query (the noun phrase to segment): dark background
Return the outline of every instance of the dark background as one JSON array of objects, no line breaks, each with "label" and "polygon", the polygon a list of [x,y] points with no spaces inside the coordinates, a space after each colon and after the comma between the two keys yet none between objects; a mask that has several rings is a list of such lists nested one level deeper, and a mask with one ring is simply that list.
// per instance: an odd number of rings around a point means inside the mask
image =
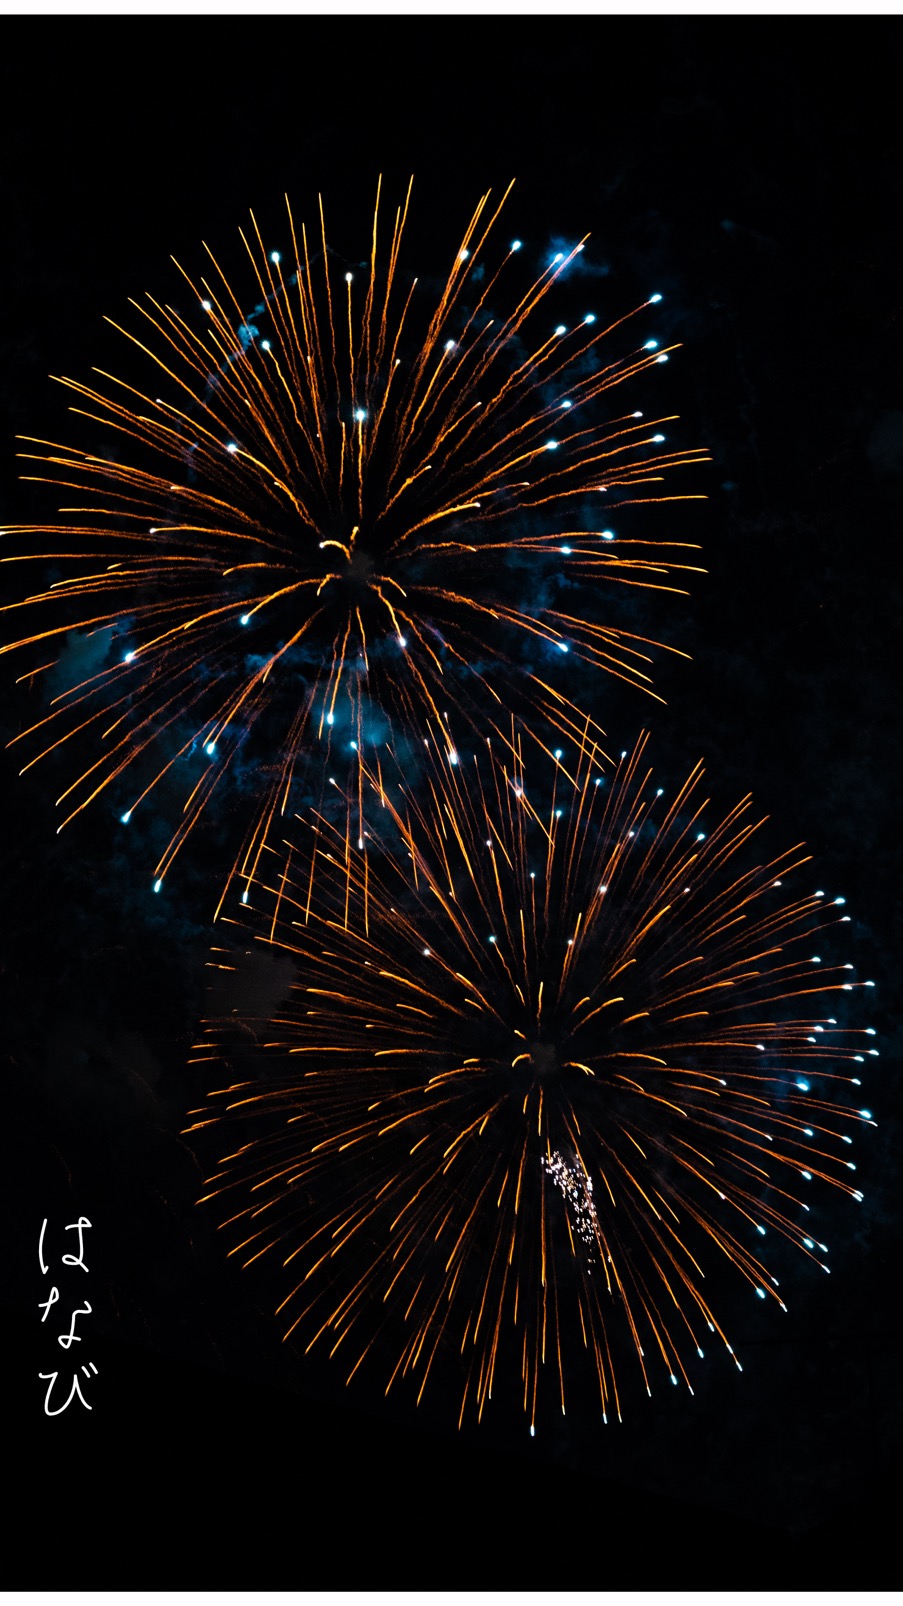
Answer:
[{"label": "dark background", "polygon": [[[5,18],[6,83],[0,118],[2,519],[27,519],[35,504],[16,476],[14,435],[70,438],[65,395],[46,379],[126,360],[101,317],[125,318],[128,295],[172,291],[170,254],[194,268],[203,238],[227,261],[251,205],[277,245],[283,191],[306,217],[322,189],[334,245],[363,256],[377,172],[395,194],[416,173],[411,253],[443,268],[480,193],[518,179],[504,226],[537,255],[589,231],[587,295],[617,311],[660,290],[657,333],[684,343],[662,380],[663,411],[681,411],[681,445],[708,447],[713,464],[692,474],[709,499],[681,516],[709,571],[663,617],[664,638],[693,657],[658,664],[665,711],[624,695],[598,709],[619,746],[651,724],[655,762],[674,774],[705,756],[715,798],[730,804],[750,789],[773,821],[775,849],[806,839],[823,887],[847,896],[851,960],[877,983],[871,1017],[881,1050],[864,1087],[880,1126],[857,1146],[864,1205],[829,1204],[823,1219],[833,1276],[792,1268],[788,1317],[736,1309],[729,1327],[745,1373],[712,1366],[697,1397],[639,1399],[620,1428],[582,1423],[544,1444],[492,1426],[457,1436],[442,1416],[383,1401],[280,1345],[262,1286],[226,1264],[212,1228],[197,1211],[198,1165],[178,1133],[199,1092],[184,1064],[203,997],[211,883],[186,870],[163,909],[148,897],[148,864],[130,859],[104,819],[90,818],[56,837],[51,780],[3,755],[2,1020],[8,1409],[24,1504],[57,1539],[27,1565],[35,1587],[879,1587],[900,1451],[899,986],[900,753],[895,665],[901,612],[900,515],[903,498],[903,287],[899,265],[901,29],[896,18]],[[45,1419],[35,1373],[50,1365],[35,1312],[37,1231],[44,1215],[59,1225],[89,1216],[91,1410]],[[4,741],[25,722],[14,657],[4,659],[0,708]]]}]

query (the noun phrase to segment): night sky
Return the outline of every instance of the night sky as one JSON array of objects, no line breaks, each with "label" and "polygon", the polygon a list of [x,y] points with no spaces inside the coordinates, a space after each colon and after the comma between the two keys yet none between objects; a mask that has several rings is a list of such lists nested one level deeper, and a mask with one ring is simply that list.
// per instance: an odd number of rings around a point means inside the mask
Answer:
[{"label": "night sky", "polygon": [[[676,777],[704,756],[714,797],[726,807],[753,789],[776,851],[804,839],[824,887],[847,898],[850,960],[877,983],[870,1017],[880,1048],[865,1091],[880,1124],[856,1145],[863,1205],[828,1200],[822,1219],[833,1275],[787,1263],[788,1316],[737,1302],[726,1315],[745,1372],[713,1363],[697,1393],[637,1395],[623,1427],[580,1420],[544,1443],[506,1420],[455,1433],[456,1407],[440,1400],[419,1411],[281,1343],[265,1279],[239,1273],[197,1205],[200,1166],[180,1132],[203,1091],[185,1062],[202,1008],[217,868],[213,842],[182,867],[163,901],[149,896],[149,862],[100,809],[57,836],[53,766],[19,777],[15,751],[3,753],[2,1021],[8,1402],[23,1468],[23,1511],[40,1511],[48,1555],[20,1554],[27,1587],[876,1588],[900,1454],[899,1000],[900,754],[896,654],[903,599],[899,554],[903,485],[903,296],[899,258],[901,29],[897,19],[425,18],[7,19],[2,32],[16,43],[0,114],[2,520],[33,517],[39,494],[17,480],[16,433],[64,441],[75,433],[53,373],[88,379],[93,364],[122,373],[129,355],[102,317],[124,318],[129,295],[174,292],[171,256],[196,267],[203,238],[227,261],[251,206],[275,240],[285,191],[306,217],[322,190],[337,248],[363,257],[377,174],[395,195],[415,172],[410,255],[443,269],[479,194],[517,178],[505,225],[540,256],[590,231],[585,293],[621,311],[659,290],[658,330],[681,345],[662,381],[662,410],[680,412],[680,442],[711,453],[678,520],[684,539],[701,541],[706,569],[689,596],[641,618],[691,660],[660,655],[655,684],[667,707],[589,682],[584,698],[620,748],[651,728],[656,768]],[[44,1418],[37,1378],[51,1355],[36,1313],[38,1228],[91,1219],[85,1359],[97,1364],[91,1410]],[[16,657],[0,658],[3,744],[27,722]]]}]

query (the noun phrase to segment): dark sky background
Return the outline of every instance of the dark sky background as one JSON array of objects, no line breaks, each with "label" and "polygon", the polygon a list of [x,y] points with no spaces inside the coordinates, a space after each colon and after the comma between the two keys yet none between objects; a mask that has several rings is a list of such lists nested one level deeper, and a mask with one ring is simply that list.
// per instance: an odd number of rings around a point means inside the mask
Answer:
[{"label": "dark sky background", "polygon": [[[704,755],[716,797],[728,805],[751,789],[772,820],[774,850],[804,838],[815,854],[819,885],[847,896],[851,960],[877,983],[871,1017],[881,1052],[866,1089],[880,1126],[858,1145],[864,1205],[829,1204],[823,1219],[833,1276],[789,1266],[790,1315],[736,1309],[729,1325],[744,1375],[713,1364],[697,1397],[640,1399],[622,1428],[580,1422],[546,1444],[494,1424],[457,1436],[443,1413],[390,1404],[280,1343],[263,1284],[224,1263],[220,1242],[194,1205],[200,1172],[179,1132],[199,1091],[184,1063],[203,998],[212,883],[201,858],[163,905],[148,896],[148,867],[96,816],[56,837],[51,778],[3,757],[2,1040],[8,1394],[27,1510],[41,1510],[48,1555],[18,1581],[33,1587],[490,1587],[719,1588],[876,1587],[900,1456],[899,990],[900,754],[896,657],[901,616],[900,517],[903,506],[903,291],[899,253],[901,28],[897,19],[560,18],[6,19],[7,83],[1,108],[0,510],[9,523],[35,508],[14,464],[16,432],[65,440],[73,431],[50,373],[84,376],[125,356],[100,319],[125,316],[127,296],[172,287],[171,254],[194,266],[202,238],[229,255],[251,205],[275,239],[284,190],[306,216],[323,190],[334,244],[362,256],[377,173],[396,191],[415,172],[414,253],[444,265],[478,194],[517,178],[506,225],[537,251],[591,230],[596,299],[623,310],[657,288],[661,332],[684,343],[661,388],[685,446],[705,445],[713,464],[692,474],[709,499],[681,517],[709,572],[661,617],[664,638],[693,657],[658,664],[659,710],[637,696],[597,697],[596,712],[621,747],[650,723],[657,766],[674,775]],[[85,1358],[98,1364],[87,1411],[44,1418],[35,1373],[49,1368],[35,1307],[38,1226],[74,1220],[80,1210],[92,1220]],[[15,658],[0,659],[0,724],[6,742],[25,720]],[[196,1574],[174,1569],[187,1546]]]}]

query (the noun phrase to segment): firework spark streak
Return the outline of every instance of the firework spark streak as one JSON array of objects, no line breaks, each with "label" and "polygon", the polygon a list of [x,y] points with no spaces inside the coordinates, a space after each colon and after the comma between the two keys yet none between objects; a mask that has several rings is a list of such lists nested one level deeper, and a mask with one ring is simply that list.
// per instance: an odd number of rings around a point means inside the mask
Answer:
[{"label": "firework spark streak", "polygon": [[758,821],[749,798],[709,825],[699,765],[670,797],[653,785],[643,739],[608,778],[590,741],[568,759],[513,728],[450,767],[444,729],[428,740],[419,774],[408,761],[367,775],[381,823],[346,873],[344,829],[321,815],[295,825],[290,846],[266,849],[247,905],[238,905],[236,947],[219,950],[214,965],[241,973],[241,949],[278,955],[297,969],[286,1004],[271,1018],[212,1019],[196,1055],[217,1087],[189,1129],[221,1155],[205,1194],[243,1263],[270,1262],[285,1291],[278,1309],[286,1332],[341,1353],[352,1376],[366,1358],[392,1382],[408,1373],[421,1393],[433,1369],[459,1368],[462,1414],[515,1384],[532,1429],[540,1392],[564,1404],[582,1369],[606,1416],[621,1414],[622,1362],[651,1388],[656,1375],[685,1384],[707,1338],[733,1356],[705,1272],[784,1309],[772,1264],[794,1259],[782,1239],[815,1267],[826,1263],[809,1211],[827,1187],[859,1199],[849,1135],[872,1117],[853,1103],[874,1034],[837,1021],[858,981],[829,955],[846,915],[812,883],[808,857],[799,846],[766,862],[756,851]]},{"label": "firework spark streak", "polygon": [[156,889],[228,771],[253,804],[233,873],[250,882],[271,820],[287,807],[297,773],[315,751],[320,775],[329,743],[359,753],[403,722],[487,707],[529,708],[572,736],[577,718],[568,691],[568,666],[592,665],[648,689],[652,643],[599,616],[599,598],[625,599],[635,587],[679,592],[694,549],[617,530],[631,504],[675,501],[660,486],[665,470],[703,460],[698,451],[668,449],[659,420],[616,406],[615,389],[669,356],[653,339],[591,313],[554,326],[546,302],[584,246],[559,254],[535,276],[522,273],[521,241],[496,251],[498,204],[481,198],[440,291],[420,290],[398,265],[411,191],[387,221],[377,191],[369,263],[347,272],[327,245],[323,211],[312,235],[286,215],[290,251],[267,251],[254,219],[245,234],[246,289],[234,289],[210,251],[210,277],[184,278],[187,308],[137,301],[138,332],[125,333],[146,382],[101,375],[102,389],[62,379],[105,445],[100,452],[29,440],[30,477],[69,492],[64,524],[20,526],[6,533],[29,544],[5,562],[39,561],[60,576],[5,611],[30,617],[30,633],[2,649],[34,648],[29,671],[50,688],[50,711],[17,738],[30,750],[25,769],[53,751],[93,754],[58,800],[65,824],[102,795],[124,823],[151,800],[164,819],[179,818],[155,869]]}]

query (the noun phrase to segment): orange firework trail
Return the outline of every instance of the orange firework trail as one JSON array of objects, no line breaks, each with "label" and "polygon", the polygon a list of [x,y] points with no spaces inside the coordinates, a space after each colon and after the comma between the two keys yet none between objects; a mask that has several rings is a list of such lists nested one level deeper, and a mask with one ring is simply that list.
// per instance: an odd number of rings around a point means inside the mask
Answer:
[{"label": "orange firework trail", "polygon": [[421,760],[364,772],[379,825],[345,874],[345,829],[318,813],[279,851],[268,845],[238,925],[236,948],[217,951],[215,966],[242,975],[241,951],[275,954],[295,975],[276,1014],[210,1021],[196,1058],[222,1080],[190,1128],[222,1155],[205,1193],[244,1264],[261,1259],[280,1267],[284,1331],[345,1357],[349,1379],[365,1360],[390,1384],[408,1374],[421,1394],[432,1372],[461,1378],[461,1416],[515,1385],[531,1428],[547,1392],[563,1408],[585,1377],[608,1416],[620,1416],[620,1360],[633,1358],[649,1391],[656,1375],[686,1383],[708,1337],[731,1354],[704,1273],[729,1267],[751,1295],[786,1308],[765,1256],[773,1239],[789,1240],[814,1266],[825,1262],[808,1210],[824,1184],[859,1199],[849,1133],[872,1117],[851,1103],[874,1033],[849,1029],[829,1012],[860,983],[823,953],[844,913],[810,884],[809,858],[799,846],[766,862],[755,850],[759,821],[748,798],[708,825],[700,765],[671,797],[653,785],[642,740],[609,780],[589,739],[571,763],[515,727],[450,767],[444,730],[430,735]]},{"label": "orange firework trail", "polygon": [[[92,752],[58,800],[65,824],[103,794],[125,823],[150,800],[177,823],[155,869],[157,888],[228,772],[253,805],[233,872],[250,884],[273,816],[286,810],[299,769],[316,750],[319,775],[330,743],[360,752],[403,724],[488,707],[525,708],[572,735],[578,718],[560,674],[578,661],[648,688],[651,642],[598,617],[598,600],[627,586],[679,591],[693,548],[625,535],[609,525],[631,504],[678,500],[660,486],[665,470],[703,460],[698,451],[668,449],[658,420],[612,405],[611,391],[669,356],[652,340],[590,314],[554,328],[545,302],[584,246],[560,254],[535,277],[521,274],[520,242],[495,250],[499,204],[479,200],[440,292],[420,291],[399,265],[410,193],[387,220],[377,191],[369,261],[354,274],[337,268],[321,216],[312,234],[286,216],[290,252],[268,252],[254,221],[243,237],[250,290],[235,291],[210,251],[210,277],[184,278],[187,308],[135,301],[139,332],[123,333],[148,371],[145,387],[101,372],[102,389],[64,378],[79,413],[119,446],[106,454],[29,440],[30,477],[66,490],[65,524],[17,526],[30,549],[4,561],[52,563],[60,577],[5,611],[29,617],[30,633],[2,649],[35,648],[28,677],[43,675],[53,694],[48,713],[15,739],[28,747],[27,769],[51,752]],[[363,834],[363,780],[357,776],[357,835]],[[499,313],[507,282],[513,310]],[[36,556],[32,536],[51,539]]]}]

